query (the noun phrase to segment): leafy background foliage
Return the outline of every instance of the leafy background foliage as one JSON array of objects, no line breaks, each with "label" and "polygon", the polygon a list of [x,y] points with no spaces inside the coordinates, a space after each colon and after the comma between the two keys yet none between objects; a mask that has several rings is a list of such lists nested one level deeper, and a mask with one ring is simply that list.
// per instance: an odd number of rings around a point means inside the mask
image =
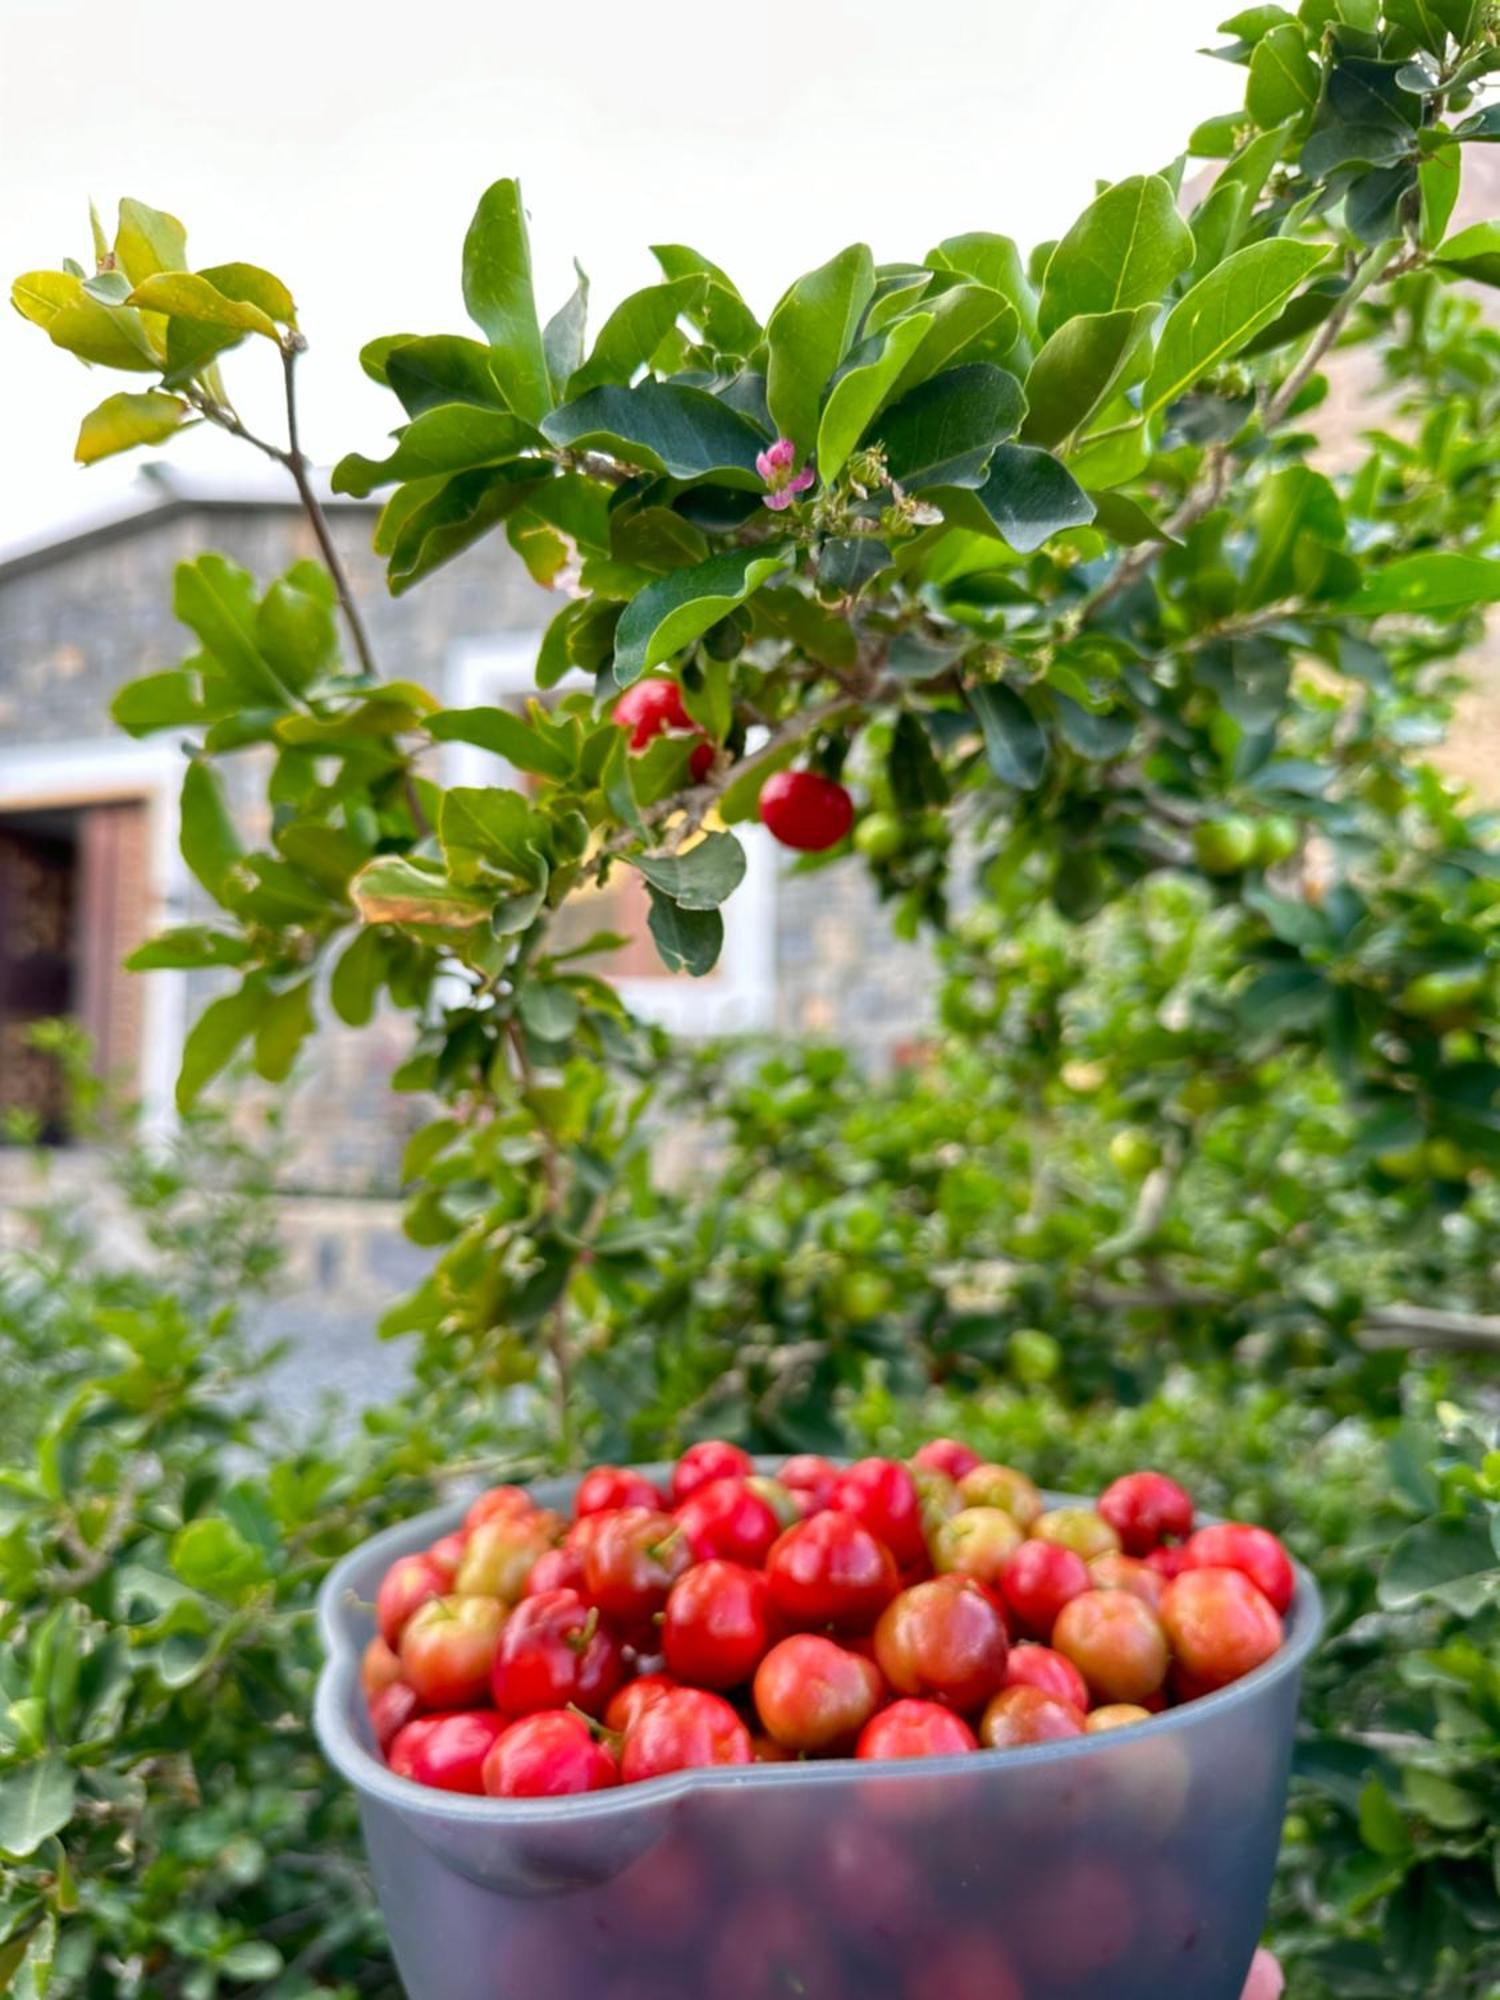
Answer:
[{"label": "leafy background foliage", "polygon": [[[389,335],[361,356],[402,410],[391,454],[339,463],[339,491],[389,491],[375,536],[396,592],[496,532],[559,597],[528,714],[443,709],[423,687],[380,675],[296,436],[297,310],[281,280],[243,263],[192,272],[180,223],[131,200],[91,261],[18,279],[15,304],[67,352],[139,378],[83,420],[83,461],[210,422],[276,459],[297,483],[324,559],[262,581],[209,554],[179,571],[175,605],[195,650],[120,694],[122,728],[187,733],[182,852],[220,915],[147,944],[137,965],[221,969],[227,982],[188,1036],[178,1094],[196,1147],[203,1091],[238,1060],[279,1082],[324,1014],[358,1027],[386,1004],[412,1016],[412,1050],[396,1081],[432,1105],[408,1152],[408,1233],[440,1255],[383,1330],[416,1337],[413,1394],[342,1443],[280,1436],[234,1316],[266,1265],[259,1169],[216,1139],[217,1172],[122,1145],[121,1176],[158,1252],[149,1284],[41,1206],[0,1272],[0,1336],[35,1388],[12,1409],[3,1493],[0,1973],[18,1993],[376,1992],[387,1985],[349,1816],[307,1739],[314,1583],[339,1549],[463,1473],[660,1448],[717,1429],[769,1446],[902,1439],[936,1422],[1070,1485],[1145,1459],[1187,1476],[1205,1501],[1282,1524],[1329,1589],[1333,1637],[1317,1669],[1275,1923],[1298,1995],[1473,1994],[1500,1980],[1494,1829],[1497,1462],[1492,1427],[1494,1167],[1500,1154],[1495,831],[1425,765],[1500,579],[1495,543],[1497,342],[1458,283],[1500,280],[1500,225],[1449,230],[1466,148],[1499,137],[1490,10],[1472,0],[1308,0],[1235,15],[1221,56],[1244,72],[1245,108],[1200,129],[1170,168],[1108,186],[1056,245],[974,232],[899,264],[855,244],[791,285],[763,324],[721,268],[685,245],[658,246],[661,276],[586,336],[587,281],[548,319],[536,309],[520,190],[501,180],[479,201],[459,275],[474,334]],[[941,1032],[908,1074],[872,1082],[830,1049],[674,1053],[587,966],[611,939],[558,948],[551,919],[579,885],[638,869],[667,964],[709,971],[764,778],[797,763],[852,787],[855,849],[904,935],[931,935],[944,967]],[[1384,425],[1336,472],[1315,451],[1326,355],[1362,348],[1385,380]],[[228,394],[225,357],[258,342],[286,377],[286,440],[249,437]],[[609,712],[622,687],[667,668],[695,725],[632,750]],[[716,1167],[685,1194],[652,1176],[656,1120],[688,1104],[704,1117]],[[529,789],[435,784],[431,751],[457,740],[497,752]],[[227,808],[222,760],[245,755],[264,775],[269,835],[247,849]],[[779,490],[758,460],[782,436],[816,479]],[[1188,158],[1222,163],[1197,202]]]}]

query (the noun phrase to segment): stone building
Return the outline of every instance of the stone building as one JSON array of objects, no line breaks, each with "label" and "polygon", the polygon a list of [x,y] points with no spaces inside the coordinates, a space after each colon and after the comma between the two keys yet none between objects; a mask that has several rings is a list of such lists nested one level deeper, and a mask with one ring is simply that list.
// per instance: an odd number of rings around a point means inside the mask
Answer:
[{"label": "stone building", "polygon": [[[194,642],[171,614],[173,568],[206,549],[220,549],[264,582],[315,550],[303,515],[276,483],[210,488],[152,468],[135,501],[0,556],[0,1105],[46,1092],[46,1078],[25,1050],[27,1020],[62,1012],[85,1023],[107,1067],[139,1093],[150,1121],[166,1121],[185,1027],[217,988],[214,974],[124,974],[120,959],[154,929],[192,917],[200,895],[177,850],[176,805],[184,758],[169,734],[134,743],[110,723],[109,701],[126,680],[175,665]],[[929,992],[924,952],[896,944],[856,869],[805,877],[787,872],[768,837],[749,829],[747,880],[728,909],[722,965],[702,982],[664,973],[644,932],[644,906],[633,878],[612,890],[587,927],[618,929],[640,940],[610,968],[635,1008],[689,1035],[765,1028],[835,1034],[875,1062],[922,1027]],[[288,1234],[302,1283],[345,1300],[388,1296],[411,1276],[391,1208],[405,1130],[421,1109],[382,1085],[409,1042],[409,1022],[392,1017],[357,1032],[329,1024],[300,1068],[290,1104]],[[499,537],[491,537],[396,601],[369,546],[372,506],[331,500],[332,526],[368,615],[377,657],[391,673],[423,683],[448,705],[521,701],[529,691],[539,635],[556,606]],[[506,769],[484,751],[450,745],[445,775],[456,782],[506,782]],[[251,772],[239,807],[254,832]]]}]

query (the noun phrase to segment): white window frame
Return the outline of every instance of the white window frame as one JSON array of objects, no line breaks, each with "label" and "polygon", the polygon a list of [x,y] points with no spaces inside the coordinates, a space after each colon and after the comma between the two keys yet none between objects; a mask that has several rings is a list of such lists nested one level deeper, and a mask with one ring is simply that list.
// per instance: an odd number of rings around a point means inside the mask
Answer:
[{"label": "white window frame", "polygon": [[[702,980],[664,972],[660,978],[624,977],[614,982],[626,1005],[638,1016],[686,1036],[710,1036],[765,1028],[774,1020],[776,878],[777,858],[773,844],[761,826],[736,827],[746,854],[746,876],[725,909],[725,945],[715,976]],[[455,707],[491,706],[520,695],[536,694],[535,664],[542,637],[540,630],[511,632],[457,643],[448,650],[445,679],[448,703]],[[524,778],[499,757],[477,746],[451,742],[443,750],[443,779],[446,784],[523,786]],[[582,676],[563,685],[587,687]]]},{"label": "white window frame", "polygon": [[[140,802],[148,809],[148,932],[187,917],[187,872],[178,847],[179,797],[183,765],[179,752],[160,746],[105,739],[61,744],[33,744],[0,751],[0,813],[85,807],[116,802]],[[138,1086],[144,1134],[158,1137],[176,1127],[175,1080],[184,1038],[187,1007],[187,975],[180,971],[159,971],[139,976],[143,981]]]}]

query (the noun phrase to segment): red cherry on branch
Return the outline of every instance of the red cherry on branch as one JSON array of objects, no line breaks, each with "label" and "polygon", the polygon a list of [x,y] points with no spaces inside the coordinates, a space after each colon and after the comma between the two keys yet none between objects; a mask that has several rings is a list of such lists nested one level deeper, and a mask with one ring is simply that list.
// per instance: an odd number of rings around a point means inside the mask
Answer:
[{"label": "red cherry on branch", "polygon": [[781,844],[805,852],[822,852],[838,844],[848,834],[854,819],[853,801],[845,788],[836,782],[809,771],[774,772],[761,790],[759,808],[761,821]]},{"label": "red cherry on branch", "polygon": [[[630,732],[629,745],[632,750],[641,751],[657,736],[669,730],[702,733],[685,708],[679,684],[669,677],[637,681],[621,696],[613,712],[613,721]],[[705,738],[693,750],[690,762],[690,775],[695,783],[700,782],[712,766],[715,753],[713,745]]]}]

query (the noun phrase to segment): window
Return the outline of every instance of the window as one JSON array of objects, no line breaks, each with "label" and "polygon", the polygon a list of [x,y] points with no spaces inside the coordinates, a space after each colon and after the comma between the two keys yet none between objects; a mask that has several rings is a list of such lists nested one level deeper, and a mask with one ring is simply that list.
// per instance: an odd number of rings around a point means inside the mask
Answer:
[{"label": "window", "polygon": [[93,1039],[101,1072],[141,1097],[148,1124],[166,1118],[181,1041],[185,984],[181,975],[155,974],[144,980],[124,971],[122,960],[164,920],[164,899],[181,878],[176,848],[176,794],[181,765],[172,754],[130,745],[30,747],[0,755],[0,1103],[34,1112],[49,1139],[64,1139],[58,1078],[52,1063],[29,1047],[29,1029],[38,1020],[62,1015],[79,1023]]},{"label": "window", "polygon": [[[593,968],[613,980],[632,1012],[684,1033],[708,1035],[763,1027],[772,1020],[775,949],[775,854],[768,837],[760,827],[735,828],[745,847],[748,873],[725,910],[725,947],[718,967],[702,980],[666,972],[647,931],[648,900],[640,876],[628,868],[615,869],[606,889],[577,894],[559,918],[559,933],[576,942],[598,930],[613,930],[631,939],[629,946],[612,957],[591,961]],[[537,695],[534,672],[539,633],[517,633],[462,645],[449,657],[448,700],[452,706],[510,706],[522,713],[526,699]],[[526,786],[527,780],[492,754],[474,746],[453,744],[445,752],[444,777],[449,784]]]}]

